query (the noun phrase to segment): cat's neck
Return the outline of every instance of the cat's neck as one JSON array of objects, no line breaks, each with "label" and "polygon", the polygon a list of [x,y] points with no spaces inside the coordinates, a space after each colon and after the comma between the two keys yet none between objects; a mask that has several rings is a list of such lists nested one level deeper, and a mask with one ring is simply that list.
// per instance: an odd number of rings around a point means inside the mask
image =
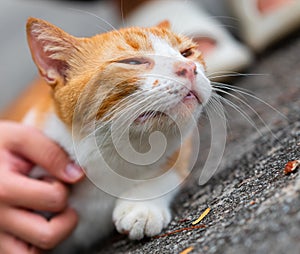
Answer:
[{"label": "cat's neck", "polygon": [[72,135],[72,130],[65,125],[60,119],[54,111],[50,111],[47,116],[46,120],[44,124],[43,131],[47,136],[53,140],[54,140],[65,150],[74,161],[76,160],[76,155],[74,147],[74,143]]},{"label": "cat's neck", "polygon": [[[169,137],[168,146],[160,145],[162,149],[156,154],[148,156],[147,155],[151,149],[151,145],[158,145],[155,143],[149,144],[149,136],[138,136],[130,138],[130,146],[128,146],[127,140],[117,139],[112,138],[113,134],[107,139],[107,130],[98,132],[81,139],[72,133],[72,129],[68,128],[58,116],[54,112],[50,112],[47,117],[43,130],[46,135],[61,145],[70,156],[74,160],[93,174],[98,174],[93,170],[94,165],[101,169],[105,163],[109,166],[111,166],[115,172],[129,178],[136,179],[151,177],[161,173],[159,171],[161,165],[165,163],[170,155],[177,149],[180,144],[180,141]],[[131,147],[137,154],[132,156],[128,151]],[[116,141],[120,141],[119,146],[116,150]],[[103,157],[100,159],[100,155]]]}]

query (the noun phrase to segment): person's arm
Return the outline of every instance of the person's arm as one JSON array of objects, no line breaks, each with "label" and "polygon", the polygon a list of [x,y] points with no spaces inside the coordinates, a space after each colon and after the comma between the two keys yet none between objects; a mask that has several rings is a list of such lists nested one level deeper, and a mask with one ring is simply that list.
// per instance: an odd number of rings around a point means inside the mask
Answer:
[{"label": "person's arm", "polygon": [[[81,168],[73,163],[65,152],[55,143],[46,137],[39,131],[34,128],[11,122],[0,121],[0,213],[1,217],[0,222],[0,254],[13,253],[40,253],[44,250],[53,248],[68,236],[76,226],[78,218],[74,210],[68,207],[67,203],[68,193],[68,189],[64,183],[72,184],[78,182],[83,178],[84,174]],[[56,178],[48,178],[43,181],[29,178],[28,175],[34,165],[39,165]],[[34,212],[34,210],[54,212],[56,216],[49,220]]]}]

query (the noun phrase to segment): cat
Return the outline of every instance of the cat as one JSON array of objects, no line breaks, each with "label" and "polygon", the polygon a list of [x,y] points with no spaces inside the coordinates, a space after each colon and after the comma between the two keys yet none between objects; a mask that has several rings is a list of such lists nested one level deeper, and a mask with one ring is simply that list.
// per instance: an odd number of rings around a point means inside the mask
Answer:
[{"label": "cat", "polygon": [[[189,162],[192,152],[193,129],[212,93],[212,88],[209,80],[205,74],[205,64],[203,57],[196,44],[189,38],[172,32],[168,20],[149,28],[134,27],[111,31],[88,38],[76,38],[57,27],[43,20],[30,17],[27,23],[27,37],[30,50],[41,77],[24,99],[26,103],[19,103],[11,113],[18,116],[25,123],[41,129],[45,134],[58,143],[85,169],[87,178],[72,187],[69,203],[79,214],[80,220],[77,227],[71,236],[54,249],[50,253],[74,253],[81,249],[87,249],[93,244],[108,236],[116,228],[119,233],[128,234],[130,239],[136,240],[157,235],[167,226],[171,219],[170,205],[179,189],[182,182],[189,172]],[[35,167],[31,177],[38,177],[46,173],[42,169]]]}]

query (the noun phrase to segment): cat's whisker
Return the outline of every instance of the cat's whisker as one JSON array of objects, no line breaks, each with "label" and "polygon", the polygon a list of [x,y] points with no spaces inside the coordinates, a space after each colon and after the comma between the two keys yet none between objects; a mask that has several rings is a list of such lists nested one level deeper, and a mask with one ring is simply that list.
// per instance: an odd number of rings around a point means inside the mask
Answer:
[{"label": "cat's whisker", "polygon": [[241,77],[258,76],[269,76],[269,74],[262,74],[245,73],[231,72],[227,72],[225,71],[220,73],[226,73],[222,75],[216,75],[216,76],[214,75],[219,73],[221,72],[212,73],[208,75],[208,78],[211,79],[221,78],[236,77]]},{"label": "cat's whisker", "polygon": [[217,94],[215,93],[213,93],[205,108],[212,108],[219,116],[223,120],[227,122],[228,116],[227,118],[227,114],[226,110],[224,113],[224,108],[221,108],[220,104],[220,100],[221,102],[223,98]]},{"label": "cat's whisker", "polygon": [[[120,126],[117,130],[117,133],[119,137],[119,140],[117,140],[117,143],[120,142],[124,134],[128,131],[130,127],[132,122],[136,119],[136,118],[135,114],[134,116],[131,116],[128,120],[127,117],[122,116],[122,117],[124,120],[124,122],[119,123],[119,127]],[[138,114],[139,114],[146,111],[149,108],[153,108],[153,106],[151,105],[144,105],[144,108],[140,108]],[[123,132],[120,135],[119,133],[119,129],[122,129],[120,128],[124,128]],[[145,126],[146,125],[142,126],[145,127]],[[126,126],[125,128],[123,127]],[[128,124],[125,124],[126,123]]]},{"label": "cat's whisker", "polygon": [[211,82],[212,87],[217,87],[222,89],[226,89],[239,93],[241,91],[247,93],[247,95],[255,95],[250,90],[236,86],[231,85],[224,83],[212,81]]},{"label": "cat's whisker", "polygon": [[[114,121],[120,117],[126,118],[128,114],[130,116],[132,115],[132,111],[136,108],[140,111],[144,109],[140,107],[142,105],[139,105],[149,100],[149,97],[146,97],[138,98],[139,93],[134,93],[131,100],[128,100],[128,97],[118,103],[118,107],[116,107],[112,110],[110,110],[109,115],[114,114],[114,118],[109,120],[111,121],[110,122]],[[119,108],[122,103],[122,110]],[[108,113],[107,115],[104,117],[107,117]],[[125,105],[124,103],[125,100]]]},{"label": "cat's whisker", "polygon": [[[146,124],[144,124],[141,132],[140,138],[140,142],[141,144],[143,134],[149,129],[149,126]],[[143,112],[145,112],[151,109],[153,109],[153,105],[150,104],[148,107],[143,109]],[[155,112],[151,113],[150,117],[151,117],[155,114],[153,113]]]},{"label": "cat's whisker", "polygon": [[[214,82],[210,83],[212,84],[212,89],[216,92],[223,94],[226,94],[224,92],[225,92],[230,91],[229,93],[232,94],[231,92],[235,93],[246,101],[247,101],[246,95],[250,94],[249,92],[245,90],[245,93],[247,94],[240,93],[238,89],[236,89],[229,87],[224,87],[226,86],[222,87],[222,86],[217,84]],[[223,90],[221,91],[219,90]],[[222,91],[223,91],[224,91],[223,93]]]},{"label": "cat's whisker", "polygon": [[[134,105],[135,105],[134,102],[136,103],[140,101],[141,99],[145,100],[145,98],[138,98],[139,95],[142,95],[142,93],[135,93],[128,96],[122,100],[117,103],[113,106],[111,108],[102,118],[103,121],[110,121],[112,120],[112,116],[116,114],[117,113],[122,114],[125,109],[126,107],[126,109],[130,107],[131,106],[126,104],[131,103]],[[123,107],[123,111],[122,109],[121,112],[119,107],[122,105]],[[132,97],[132,101],[130,100]]]},{"label": "cat's whisker", "polygon": [[225,19],[235,21],[238,23],[239,21],[239,19],[231,16],[217,15],[211,15],[210,18],[217,20],[222,19],[227,20]]},{"label": "cat's whisker", "polygon": [[125,0],[121,0],[120,3],[120,10],[122,23],[124,27],[128,26],[125,24],[124,9],[124,2],[123,1]]},{"label": "cat's whisker", "polygon": [[[162,93],[158,95],[155,94],[146,96],[146,97],[141,99],[140,101],[135,100],[131,101],[133,102],[133,105],[130,107],[125,107],[127,108],[123,110],[125,111],[126,110],[129,115],[131,113],[135,106],[138,110],[139,114],[143,112],[145,112],[145,110],[144,108],[149,106],[149,107],[153,106],[160,103],[157,101],[161,98],[163,98],[165,93]],[[142,104],[146,102],[150,102],[152,103],[149,105],[148,104],[144,105]],[[152,97],[156,99],[151,102],[152,99]],[[120,115],[123,115],[122,111],[121,113],[120,111]],[[144,107],[141,107],[142,106]]]},{"label": "cat's whisker", "polygon": [[[247,73],[242,73],[230,70],[223,70],[221,71],[216,71],[208,74],[207,77],[210,78],[215,77],[214,75],[218,74],[223,75],[229,75],[233,74],[231,75],[241,74],[245,74]],[[218,75],[217,77],[219,77]],[[222,77],[221,75],[220,77]]]},{"label": "cat's whisker", "polygon": [[[264,120],[257,111],[246,102],[237,96],[234,95],[230,93],[224,91],[220,89],[216,90],[222,93],[227,94],[229,96],[230,96],[239,101],[254,113],[265,127],[273,136],[277,139],[277,138],[266,122]],[[259,131],[259,132],[262,136],[261,131]],[[232,102],[231,102],[231,103],[235,104]],[[257,126],[256,129],[257,131]],[[243,112],[245,112],[244,110]]]},{"label": "cat's whisker", "polygon": [[[270,104],[260,98],[259,97],[252,94],[246,90],[240,89],[236,89],[233,87],[227,86],[226,88],[229,90],[235,91],[236,92],[250,97],[256,100],[265,105],[281,116],[283,119],[287,120],[287,117],[282,113]],[[219,87],[220,90],[223,90],[221,89],[220,88],[222,87],[223,83],[218,82],[214,82],[213,85],[213,87]]]},{"label": "cat's whisker", "polygon": [[[140,112],[138,113],[147,112],[149,110],[153,110],[155,111],[155,106],[157,105],[158,107],[160,103],[156,101],[156,102],[151,104],[147,106],[148,105],[144,105],[144,107],[139,110]],[[143,140],[143,134],[147,131],[149,130],[150,126],[146,124],[144,124],[140,133],[140,140],[139,138],[140,146],[144,145],[143,144],[142,142]],[[125,132],[126,131],[127,131],[130,126],[131,125],[129,125],[120,136],[122,136]],[[155,115],[155,112],[152,113],[150,114],[150,118]],[[129,123],[132,123],[135,119],[136,118],[129,120]]]},{"label": "cat's whisker", "polygon": [[[261,121],[265,124],[264,120],[261,117],[256,111],[254,108],[249,105],[246,101],[235,95],[224,90],[218,88],[214,88],[213,87],[214,91],[224,94],[225,94],[232,97],[232,98],[237,100],[239,102],[244,105],[254,113]],[[223,99],[225,98],[221,96],[218,98]],[[233,103],[232,100],[231,102]],[[236,106],[238,106],[237,104]]]},{"label": "cat's whisker", "polygon": [[224,75],[222,74],[227,75],[232,73],[235,74],[238,72],[228,71],[224,71],[226,70],[222,71],[218,71],[212,72],[208,74],[207,75],[207,76],[209,79],[213,77],[214,77],[214,75],[220,74]]},{"label": "cat's whisker", "polygon": [[184,82],[180,80],[179,79],[164,75],[158,74],[144,74],[140,76],[143,77],[147,77],[145,78],[150,77],[157,78],[166,79],[172,81],[173,81],[179,84],[183,84],[184,86]]},{"label": "cat's whisker", "polygon": [[219,26],[219,27],[227,29],[230,29],[235,31],[239,31],[239,30],[238,26],[231,25],[227,24],[222,24],[220,25]]},{"label": "cat's whisker", "polygon": [[[122,103],[123,109],[123,110],[127,112],[131,112],[131,106],[123,103],[126,101],[126,103],[132,103],[132,107],[137,107],[139,108],[141,104],[149,100],[150,102],[149,96],[154,96],[155,91],[159,92],[159,89],[157,88],[153,88],[155,89],[141,90],[139,91],[134,93],[123,100],[117,103],[112,109],[112,110],[117,109],[119,111],[119,107]],[[166,90],[165,92],[161,92],[157,95],[158,94],[155,94],[156,98],[164,97],[165,94],[167,94]],[[122,112],[117,112],[121,115],[123,115],[123,112],[121,111]],[[141,94],[142,95],[144,96],[141,98],[139,98]],[[149,94],[145,93],[147,92],[152,92]],[[131,101],[127,99],[131,99],[132,96],[132,101]],[[109,112],[110,114],[113,112]]]},{"label": "cat's whisker", "polygon": [[[165,79],[171,81],[172,81],[177,85],[181,85],[181,86],[186,88],[187,89],[188,89],[186,84],[181,80],[177,78],[175,78],[168,76],[158,74],[152,75],[154,74],[143,74],[142,77],[151,77]],[[152,90],[154,89],[150,90],[150,91],[154,91]],[[158,89],[160,89],[159,87]]]},{"label": "cat's whisker", "polygon": [[94,17],[107,25],[108,25],[111,29],[105,31],[109,31],[112,29],[113,30],[117,32],[119,30],[110,23],[104,19],[94,13],[93,13],[89,11],[73,8],[70,8],[71,10],[79,12],[90,15],[90,16]]},{"label": "cat's whisker", "polygon": [[[136,108],[140,109],[140,105],[145,102],[149,100],[149,97],[145,96],[147,97],[138,98],[138,96],[134,96],[132,99],[132,101],[127,101],[127,104],[128,103],[132,103],[128,105],[122,103],[122,101],[118,103],[120,107],[120,104],[122,104],[123,108],[121,111],[116,107],[115,109],[119,111],[115,112],[108,112],[111,114],[115,114],[116,119],[117,118],[119,114],[119,116],[124,116],[124,114],[131,114],[132,110],[136,107]],[[133,94],[136,95],[138,94]],[[145,95],[144,93],[143,95]],[[127,98],[125,99],[127,100]]]},{"label": "cat's whisker", "polygon": [[261,136],[263,135],[259,128],[258,128],[256,124],[248,114],[243,110],[231,101],[223,97],[218,95],[221,100],[229,106],[233,108],[235,110],[250,123],[250,124]]},{"label": "cat's whisker", "polygon": [[[160,107],[162,103],[158,100],[161,98],[163,99],[168,92],[169,91],[162,91],[158,88],[152,88],[154,89],[143,90],[139,90],[120,101],[110,109],[110,110],[102,119],[109,119],[104,125],[100,125],[85,137],[86,138],[94,134],[102,128],[105,127],[120,117],[122,117],[128,120],[126,117],[131,117],[134,110],[136,107],[136,114],[132,118],[131,122],[133,122],[138,115],[149,110],[149,111],[154,109],[156,105]],[[149,105],[144,105],[144,107],[141,107],[144,103],[151,100],[151,94],[155,101]],[[181,84],[182,82],[176,79],[170,79]],[[146,97],[139,98],[141,94]],[[120,105],[122,105],[122,110],[120,110]],[[152,93],[145,94],[147,91]],[[124,124],[120,124],[121,127]],[[149,127],[146,124],[145,127]],[[110,116],[114,116],[113,118]],[[154,76],[157,77],[157,75]]]},{"label": "cat's whisker", "polygon": [[[128,105],[128,103],[132,103],[134,106],[142,100],[147,100],[147,98],[142,97],[141,99],[140,97],[141,95],[145,95],[145,92],[141,90],[139,90],[129,95],[128,96],[121,100],[111,107],[109,111],[102,117],[102,121],[109,121],[114,114],[117,113],[123,114],[123,111],[120,112],[120,106],[122,106],[121,108],[125,109],[124,110],[124,112],[126,107],[126,109],[131,105]],[[105,95],[102,96],[98,94],[96,95],[100,97],[105,97]],[[97,104],[102,104],[98,102]]]}]

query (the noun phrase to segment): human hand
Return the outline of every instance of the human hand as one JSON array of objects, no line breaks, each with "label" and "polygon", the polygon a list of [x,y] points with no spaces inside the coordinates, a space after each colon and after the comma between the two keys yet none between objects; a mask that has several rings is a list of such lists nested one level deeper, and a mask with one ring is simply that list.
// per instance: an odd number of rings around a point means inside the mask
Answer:
[{"label": "human hand", "polygon": [[[74,210],[67,206],[68,190],[64,183],[74,184],[83,178],[84,174],[81,168],[73,164],[65,152],[56,144],[43,135],[41,132],[31,127],[11,122],[0,121],[0,213],[1,217],[0,224],[0,254],[14,253],[27,254],[40,253],[44,250],[53,248],[68,236],[76,226],[78,218]],[[45,181],[29,178],[28,175],[35,164],[47,170],[53,176],[58,179],[46,178]],[[50,221],[40,215],[33,212],[34,210],[47,211],[57,213]]]}]

